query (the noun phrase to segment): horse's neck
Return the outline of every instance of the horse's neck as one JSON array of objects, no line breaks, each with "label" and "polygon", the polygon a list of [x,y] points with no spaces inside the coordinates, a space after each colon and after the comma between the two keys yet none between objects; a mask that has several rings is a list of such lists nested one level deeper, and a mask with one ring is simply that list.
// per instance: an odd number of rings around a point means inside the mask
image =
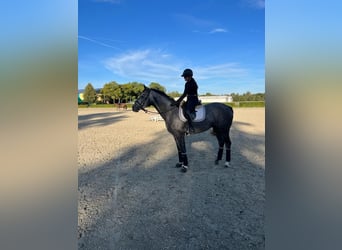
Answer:
[{"label": "horse's neck", "polygon": [[173,107],[171,107],[171,102],[168,98],[157,93],[153,93],[152,98],[152,104],[162,116]]}]

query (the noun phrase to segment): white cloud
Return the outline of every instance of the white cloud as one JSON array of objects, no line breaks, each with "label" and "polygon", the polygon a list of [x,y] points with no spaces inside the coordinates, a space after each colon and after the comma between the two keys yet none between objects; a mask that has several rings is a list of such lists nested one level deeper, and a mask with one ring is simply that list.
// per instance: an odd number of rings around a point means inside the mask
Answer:
[{"label": "white cloud", "polygon": [[265,8],[265,0],[255,0],[255,1],[254,5],[259,8]]},{"label": "white cloud", "polygon": [[173,17],[180,22],[181,22],[182,25],[193,27],[195,29],[201,29],[211,27],[215,25],[217,25],[217,23],[211,20],[200,18],[187,14],[174,14]]},{"label": "white cloud", "polygon": [[243,0],[245,4],[246,4],[251,7],[260,9],[264,9],[265,7],[265,0]]},{"label": "white cloud", "polygon": [[225,33],[228,31],[226,29],[220,28],[216,28],[212,30],[208,33]]},{"label": "white cloud", "polygon": [[[213,92],[219,94],[244,91],[248,90],[248,86],[255,82],[255,77],[250,69],[244,68],[237,62],[231,62],[203,65],[197,65],[189,60],[182,58],[175,58],[175,56],[160,49],[145,49],[141,50],[130,51],[107,59],[103,61],[104,65],[113,75],[113,79],[120,79],[121,82],[126,82],[137,81],[146,84],[153,82],[157,82],[163,85],[169,91],[182,91],[184,87],[184,81],[181,76],[184,69],[190,67],[194,73],[194,77],[197,81],[199,85],[199,93]],[[259,86],[264,86],[261,82]],[[237,88],[243,89],[241,91]]]},{"label": "white cloud", "polygon": [[104,64],[107,69],[111,71],[115,74],[125,78],[128,78],[134,80],[139,80],[156,81],[159,79],[167,79],[172,78],[176,75],[179,75],[179,67],[175,62],[171,63],[172,56],[161,51],[157,50],[145,49],[147,50],[134,51],[130,52],[114,57],[108,59],[104,61]]},{"label": "white cloud", "polygon": [[97,40],[84,36],[79,35],[78,38],[81,39],[86,40],[93,43],[97,44],[101,46],[112,48],[120,50],[119,49],[119,48],[106,43],[100,42],[102,41]]},{"label": "white cloud", "polygon": [[204,79],[225,78],[231,78],[243,76],[247,74],[247,70],[243,68],[237,63],[224,63],[226,64],[211,65],[203,67],[194,68],[194,72],[196,72],[196,77],[199,79]]},{"label": "white cloud", "polygon": [[[130,81],[145,81],[146,83],[154,81],[159,82],[162,84],[169,84],[171,85],[180,81],[180,76],[184,69],[189,67],[189,64],[185,64],[184,60],[174,58],[171,54],[167,54],[160,50],[147,49],[143,50],[140,50],[128,52],[108,59],[103,62],[106,68],[111,71],[114,75],[119,76]],[[201,80],[212,79],[230,79],[247,75],[247,70],[243,68],[237,63],[224,63],[220,64],[197,67],[196,65],[190,66],[194,72],[194,77]]]}]

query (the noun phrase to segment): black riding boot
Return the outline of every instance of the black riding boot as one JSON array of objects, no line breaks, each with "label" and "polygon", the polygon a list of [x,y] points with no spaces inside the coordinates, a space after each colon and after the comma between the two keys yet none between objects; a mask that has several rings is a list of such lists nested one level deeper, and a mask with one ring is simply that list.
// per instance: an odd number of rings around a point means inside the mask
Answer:
[{"label": "black riding boot", "polygon": [[195,131],[195,130],[192,124],[192,120],[190,120],[192,119],[188,120],[189,131],[190,133],[194,133]]},{"label": "black riding boot", "polygon": [[190,133],[194,133],[194,131],[195,131],[192,123],[192,119],[190,118],[192,118],[190,113],[189,112],[185,112],[184,115],[188,122],[188,132]]}]

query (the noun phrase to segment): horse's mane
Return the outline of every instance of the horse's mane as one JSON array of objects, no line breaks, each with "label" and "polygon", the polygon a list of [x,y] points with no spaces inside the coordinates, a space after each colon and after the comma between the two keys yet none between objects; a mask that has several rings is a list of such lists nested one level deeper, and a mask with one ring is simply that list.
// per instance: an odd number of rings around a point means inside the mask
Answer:
[{"label": "horse's mane", "polygon": [[160,94],[168,99],[173,103],[176,101],[171,97],[169,96],[164,92],[162,91],[157,89],[152,88],[150,89]]}]

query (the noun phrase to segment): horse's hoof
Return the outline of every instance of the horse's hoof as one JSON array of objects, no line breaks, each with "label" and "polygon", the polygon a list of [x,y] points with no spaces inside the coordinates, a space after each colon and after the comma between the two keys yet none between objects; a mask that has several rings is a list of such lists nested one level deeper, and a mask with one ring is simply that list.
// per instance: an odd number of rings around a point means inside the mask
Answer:
[{"label": "horse's hoof", "polygon": [[178,168],[182,167],[184,165],[181,163],[176,163],[175,167]]},{"label": "horse's hoof", "polygon": [[183,165],[181,169],[181,170],[183,173],[187,172],[188,167]]},{"label": "horse's hoof", "polygon": [[220,160],[215,160],[215,165],[218,165],[219,161]]},{"label": "horse's hoof", "polygon": [[231,167],[230,162],[225,162],[225,166],[226,168]]}]

